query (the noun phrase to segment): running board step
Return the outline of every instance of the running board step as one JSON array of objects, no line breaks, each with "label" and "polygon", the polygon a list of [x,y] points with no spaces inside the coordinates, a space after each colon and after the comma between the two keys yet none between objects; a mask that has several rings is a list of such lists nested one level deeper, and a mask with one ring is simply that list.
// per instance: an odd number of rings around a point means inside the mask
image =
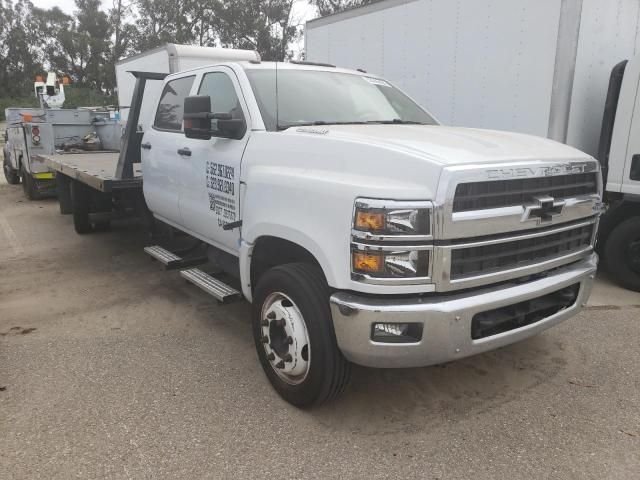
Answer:
[{"label": "running board step", "polygon": [[207,257],[183,258],[162,247],[155,245],[157,246],[149,246],[144,248],[144,251],[154,259],[163,264],[166,270],[173,270],[203,264],[208,260]]},{"label": "running board step", "polygon": [[191,283],[192,283],[211,295],[222,303],[226,303],[241,297],[241,293],[228,285],[203,271],[197,268],[193,268],[179,272],[181,276]]}]

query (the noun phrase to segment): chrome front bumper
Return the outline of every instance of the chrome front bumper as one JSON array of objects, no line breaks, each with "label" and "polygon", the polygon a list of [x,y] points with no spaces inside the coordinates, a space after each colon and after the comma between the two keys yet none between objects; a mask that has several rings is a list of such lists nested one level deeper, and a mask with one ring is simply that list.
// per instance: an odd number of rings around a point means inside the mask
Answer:
[{"label": "chrome front bumper", "polygon": [[[365,297],[346,292],[338,292],[331,296],[330,303],[338,346],[347,359],[357,364],[373,367],[385,368],[417,367],[447,362],[491,350],[528,338],[573,316],[585,305],[590,294],[597,267],[598,256],[594,254],[584,260],[554,271],[547,277],[521,284],[510,284],[486,288],[469,293],[452,295],[402,299],[386,299],[382,297]],[[471,336],[471,325],[473,316],[478,313],[510,305],[545,295],[578,283],[580,287],[576,302],[570,307],[535,323],[474,341]],[[418,343],[379,343],[371,340],[372,324],[377,322],[392,323],[423,323],[423,338]]]}]

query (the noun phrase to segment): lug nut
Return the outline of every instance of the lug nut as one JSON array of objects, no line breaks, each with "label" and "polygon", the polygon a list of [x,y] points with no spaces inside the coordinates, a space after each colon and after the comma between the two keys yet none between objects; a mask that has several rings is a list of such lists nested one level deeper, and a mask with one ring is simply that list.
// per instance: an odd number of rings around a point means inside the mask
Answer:
[{"label": "lug nut", "polygon": [[271,361],[275,360],[275,355],[272,351],[272,353],[270,353],[267,357],[268,360]]},{"label": "lug nut", "polygon": [[261,325],[262,327],[266,327],[269,326],[269,320],[265,319],[262,319],[261,321]]},{"label": "lug nut", "polygon": [[281,361],[276,364],[276,368],[281,369],[283,369],[285,365],[284,366],[284,361],[281,360]]},{"label": "lug nut", "polygon": [[291,354],[289,354],[287,353],[284,357],[284,361],[288,363],[292,362],[292,358]]},{"label": "lug nut", "polygon": [[261,338],[262,343],[266,343],[265,344],[269,343],[269,337],[265,335]]},{"label": "lug nut", "polygon": [[292,345],[293,344],[293,340],[291,336],[287,336],[286,341],[286,342],[288,345]]},{"label": "lug nut", "polygon": [[272,320],[273,320],[277,317],[276,316],[275,312],[272,311],[267,314],[267,319]]}]

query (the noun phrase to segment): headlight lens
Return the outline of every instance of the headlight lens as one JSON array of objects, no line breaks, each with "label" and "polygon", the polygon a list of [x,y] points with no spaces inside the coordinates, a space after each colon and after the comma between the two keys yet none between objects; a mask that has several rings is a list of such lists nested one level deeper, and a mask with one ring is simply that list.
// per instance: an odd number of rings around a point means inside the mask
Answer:
[{"label": "headlight lens", "polygon": [[360,250],[355,246],[352,255],[352,271],[355,273],[381,278],[419,278],[428,276],[429,267],[429,250],[396,250],[382,251]]},{"label": "headlight lens", "polygon": [[425,202],[407,202],[406,206],[399,202],[376,200],[360,200],[356,202],[353,229],[358,232],[366,232],[377,235],[387,235],[391,236],[400,235],[426,236],[431,234],[431,206]]}]

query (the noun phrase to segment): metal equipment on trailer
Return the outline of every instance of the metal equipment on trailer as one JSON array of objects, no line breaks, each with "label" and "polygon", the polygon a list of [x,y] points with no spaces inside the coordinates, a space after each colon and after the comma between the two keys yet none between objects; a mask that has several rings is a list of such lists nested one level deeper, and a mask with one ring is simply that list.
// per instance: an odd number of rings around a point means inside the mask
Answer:
[{"label": "metal equipment on trailer", "polygon": [[67,154],[90,151],[115,151],[119,150],[120,134],[120,127],[110,111],[84,108],[72,109],[9,108],[5,111],[7,120],[6,135],[7,142],[4,148],[4,173],[9,184],[18,184],[22,180],[25,196],[30,199],[36,199],[49,194],[55,194],[55,173],[45,164],[44,157],[60,152]]}]

